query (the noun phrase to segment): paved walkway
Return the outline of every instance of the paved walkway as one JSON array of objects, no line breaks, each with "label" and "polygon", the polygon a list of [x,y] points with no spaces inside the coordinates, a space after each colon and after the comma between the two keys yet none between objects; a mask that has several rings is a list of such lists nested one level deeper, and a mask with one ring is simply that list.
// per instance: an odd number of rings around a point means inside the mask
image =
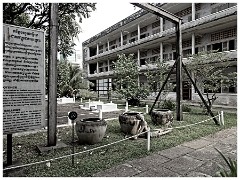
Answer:
[{"label": "paved walkway", "polygon": [[237,127],[232,128],[223,130],[215,134],[211,135],[189,142],[180,145],[169,149],[163,150],[146,157],[129,161],[125,163],[112,168],[105,171],[93,175],[96,177],[184,177],[204,177],[215,176],[219,168],[217,164],[221,164],[222,166],[228,168],[224,161],[219,154],[214,148],[218,149],[226,156],[231,158],[235,160],[237,159]]}]

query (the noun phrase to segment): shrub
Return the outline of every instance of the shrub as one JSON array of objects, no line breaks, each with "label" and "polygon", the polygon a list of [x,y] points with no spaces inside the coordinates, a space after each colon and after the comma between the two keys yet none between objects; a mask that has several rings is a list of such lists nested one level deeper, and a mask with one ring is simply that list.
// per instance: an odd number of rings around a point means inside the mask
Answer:
[{"label": "shrub", "polygon": [[163,109],[175,110],[175,103],[170,100],[167,100],[165,99],[161,106],[162,106]]},{"label": "shrub", "polygon": [[189,105],[183,104],[182,107],[182,111],[185,112],[191,112],[191,109]]},{"label": "shrub", "polygon": [[85,99],[90,99],[97,98],[97,93],[93,91],[90,91],[86,89],[81,89],[79,92],[79,96],[78,97]]}]

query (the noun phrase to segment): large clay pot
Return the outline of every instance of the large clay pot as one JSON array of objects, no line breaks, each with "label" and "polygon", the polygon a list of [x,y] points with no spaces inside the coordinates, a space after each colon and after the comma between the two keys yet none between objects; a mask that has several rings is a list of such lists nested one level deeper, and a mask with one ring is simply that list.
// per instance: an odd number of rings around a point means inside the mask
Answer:
[{"label": "large clay pot", "polygon": [[172,123],[173,121],[173,112],[168,109],[154,109],[151,114],[151,120],[152,120],[154,124],[159,125],[168,125]]},{"label": "large clay pot", "polygon": [[137,131],[139,127],[140,122],[142,118],[141,118],[143,115],[143,113],[139,112],[126,112],[124,113],[119,115],[119,121],[121,129],[122,132],[126,134],[136,135],[138,131]]},{"label": "large clay pot", "polygon": [[99,142],[103,139],[104,136],[106,131],[107,125],[106,121],[104,119],[96,118],[87,118],[85,119],[84,119],[76,121],[76,131],[79,141],[80,144],[95,144]]}]

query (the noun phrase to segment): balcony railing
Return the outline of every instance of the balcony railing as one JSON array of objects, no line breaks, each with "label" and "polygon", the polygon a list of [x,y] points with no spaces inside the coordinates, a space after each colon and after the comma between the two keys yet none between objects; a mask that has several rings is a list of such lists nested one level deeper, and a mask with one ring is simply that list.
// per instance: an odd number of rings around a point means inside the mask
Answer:
[{"label": "balcony railing", "polygon": [[[93,56],[89,58],[86,58],[86,61],[88,61],[110,54],[115,53],[122,50],[139,45],[159,38],[166,37],[172,35],[176,32],[175,28],[176,27],[165,30],[165,31],[154,34],[151,35],[146,37],[139,40],[136,40],[132,42],[108,51],[106,51],[100,54]],[[200,26],[207,23],[213,22],[224,17],[226,17],[237,13],[237,6],[235,6],[230,8],[229,8],[219,12],[205,16],[194,21],[189,22],[182,25],[181,30],[182,28],[182,32],[186,31],[189,29]]]}]

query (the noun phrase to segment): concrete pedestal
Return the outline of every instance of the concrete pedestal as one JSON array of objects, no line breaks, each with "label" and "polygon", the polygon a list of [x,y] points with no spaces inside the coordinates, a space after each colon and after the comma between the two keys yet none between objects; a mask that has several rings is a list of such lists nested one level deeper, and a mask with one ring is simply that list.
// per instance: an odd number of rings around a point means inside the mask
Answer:
[{"label": "concrete pedestal", "polygon": [[95,109],[97,109],[97,105],[101,105],[105,103],[104,102],[98,101],[90,101],[92,102],[88,102],[84,103],[83,107],[80,107],[85,110],[90,110],[90,108]]},{"label": "concrete pedestal", "polygon": [[105,104],[97,105],[97,111],[102,110],[102,112],[106,112],[117,111],[118,109],[117,108],[117,104],[111,103],[107,103]]}]

